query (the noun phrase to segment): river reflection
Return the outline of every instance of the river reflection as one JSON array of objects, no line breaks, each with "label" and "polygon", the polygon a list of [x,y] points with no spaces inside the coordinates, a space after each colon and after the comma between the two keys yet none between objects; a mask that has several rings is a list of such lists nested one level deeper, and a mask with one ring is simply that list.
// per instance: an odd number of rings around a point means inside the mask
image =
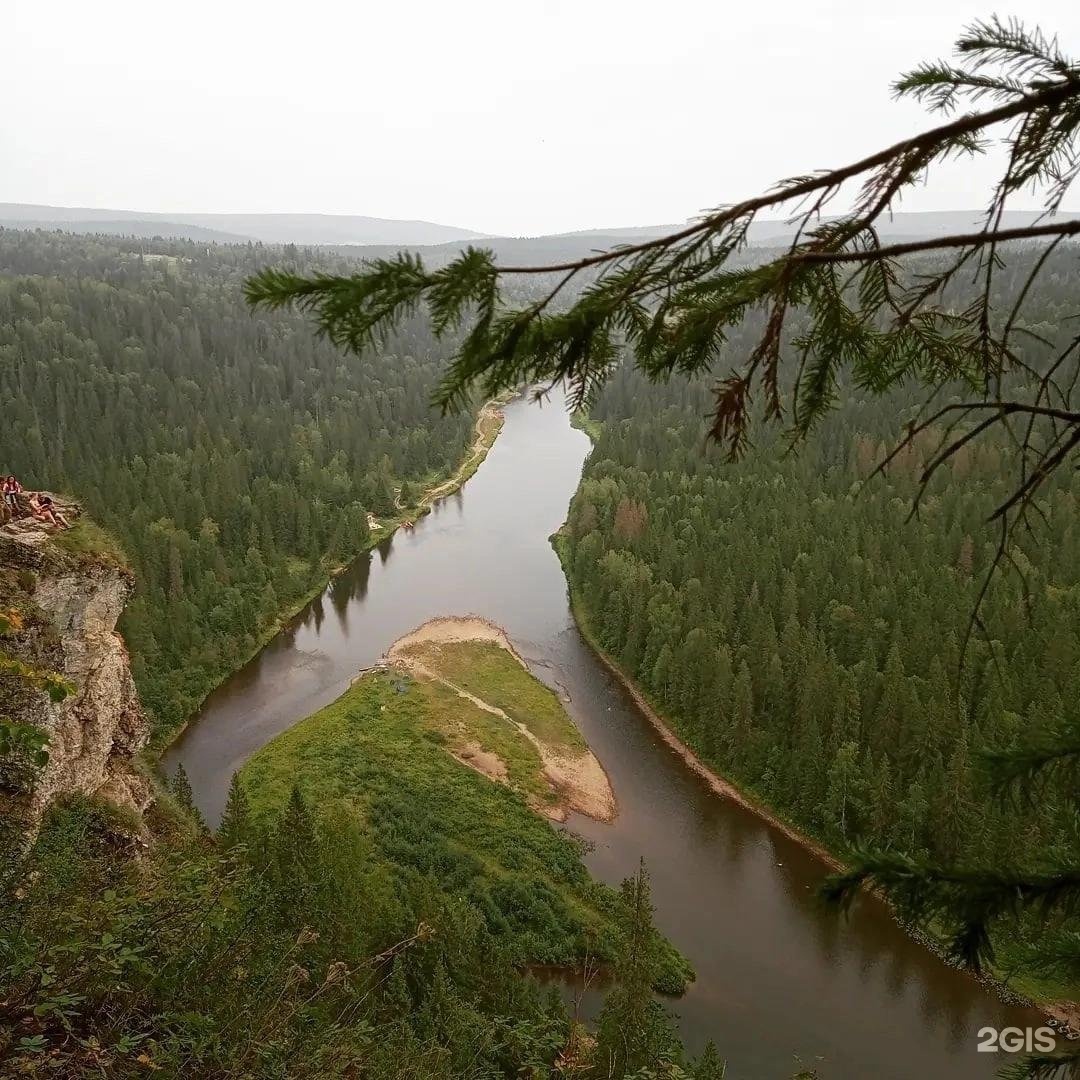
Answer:
[{"label": "river reflection", "polygon": [[[699,978],[683,998],[672,1003],[688,1045],[697,1050],[711,1037],[729,1061],[732,1080],[772,1080],[792,1075],[799,1062],[817,1068],[823,1080],[990,1077],[1001,1060],[975,1051],[978,1027],[1040,1025],[1036,1012],[1004,1006],[966,975],[954,971],[904,935],[877,901],[862,901],[849,919],[823,907],[816,894],[826,870],[817,859],[740,807],[715,796],[664,742],[583,643],[571,619],[561,569],[547,539],[563,519],[589,446],[585,435],[571,429],[558,401],[543,407],[518,401],[507,408],[507,425],[486,462],[461,492],[439,503],[413,530],[399,533],[349,568],[255,659],[219,689],[166,757],[166,768],[183,760],[202,812],[217,821],[232,772],[274,735],[338,696],[358,670],[373,663],[397,637],[434,615],[477,613],[503,625],[537,676],[569,698],[567,706],[611,776],[620,815],[610,826],[574,816],[567,825],[594,844],[587,860],[595,875],[615,884],[647,859],[659,924],[692,961]],[[595,1009],[599,991],[587,991],[581,1008]]]}]

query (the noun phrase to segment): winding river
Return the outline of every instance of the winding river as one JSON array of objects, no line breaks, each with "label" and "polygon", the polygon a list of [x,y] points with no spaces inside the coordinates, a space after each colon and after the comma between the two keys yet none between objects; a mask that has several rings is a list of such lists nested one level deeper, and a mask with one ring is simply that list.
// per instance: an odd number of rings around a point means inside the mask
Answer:
[{"label": "winding river", "polygon": [[564,577],[547,537],[562,523],[590,446],[584,434],[571,428],[559,401],[540,406],[519,400],[506,408],[506,425],[483,466],[460,492],[441,501],[412,531],[398,533],[343,573],[252,661],[216,691],[166,756],[166,769],[183,761],[203,813],[217,820],[232,772],[272,737],[341,694],[357,670],[371,664],[396,638],[434,615],[478,613],[503,625],[536,675],[569,698],[568,708],[610,774],[620,809],[614,825],[573,817],[567,825],[596,845],[587,860],[596,876],[613,883],[632,873],[643,855],[651,872],[657,923],[689,957],[699,976],[687,995],[672,1004],[688,1045],[696,1051],[711,1037],[728,1060],[732,1080],[769,1080],[791,1076],[799,1066],[816,1068],[823,1080],[914,1080],[992,1076],[1002,1056],[976,1052],[978,1028],[1041,1025],[1036,1011],[1004,1005],[971,978],[952,969],[903,934],[880,904],[866,899],[846,918],[821,906],[815,891],[827,870],[817,859],[746,810],[713,794],[664,742],[581,640],[569,611]]}]

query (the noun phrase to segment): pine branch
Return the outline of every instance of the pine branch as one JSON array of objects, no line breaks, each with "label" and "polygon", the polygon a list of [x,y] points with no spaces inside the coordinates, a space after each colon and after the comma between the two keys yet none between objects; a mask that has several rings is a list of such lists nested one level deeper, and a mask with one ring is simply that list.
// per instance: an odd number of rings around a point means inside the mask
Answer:
[{"label": "pine branch", "polygon": [[865,262],[879,264],[885,260],[908,254],[970,247],[1011,241],[1034,240],[1046,237],[1066,238],[1080,235],[1080,219],[1055,223],[951,236],[895,244],[867,250],[823,251],[810,251],[798,253],[789,257],[789,261],[819,264]]},{"label": "pine branch", "polygon": [[[1014,349],[1011,338],[1022,333],[1022,305],[1049,258],[1039,257],[1002,329],[991,304],[1002,244],[1080,237],[1080,222],[1043,220],[1022,228],[1001,227],[1009,195],[1030,184],[1043,187],[1051,215],[1080,171],[1080,67],[1039,31],[996,19],[971,25],[956,43],[957,62],[926,64],[900,78],[893,90],[955,117],[840,168],[790,178],[769,191],[720,209],[671,234],[560,263],[498,266],[491,251],[469,248],[449,265],[432,273],[415,254],[373,261],[351,276],[304,279],[269,269],[249,282],[247,296],[254,306],[296,305],[312,313],[322,334],[357,352],[383,339],[401,317],[425,308],[436,334],[465,331],[435,401],[444,410],[460,408],[476,386],[491,395],[525,384],[568,384],[573,407],[594,397],[625,350],[652,379],[708,371],[723,355],[728,333],[754,311],[763,313],[762,335],[737,367],[717,379],[711,434],[734,459],[746,451],[752,421],[787,422],[792,444],[804,438],[835,403],[837,380],[847,371],[860,388],[877,395],[910,378],[934,392],[951,381],[983,395],[973,408],[990,409],[995,419],[980,418],[974,433],[956,426],[953,443],[943,443],[923,482],[964,445],[1000,429],[1015,443],[1018,477],[1015,489],[993,514],[1004,523],[999,561],[1008,562],[1013,528],[1023,526],[1046,479],[1080,446],[1080,420],[1057,374],[1070,349],[1041,377]],[[877,225],[898,199],[946,160],[981,153],[999,126],[1007,124],[1008,163],[993,189],[981,231],[882,245]],[[781,255],[761,265],[734,267],[758,214],[794,206],[794,239]],[[515,306],[497,288],[508,279],[546,275],[554,280],[537,301]],[[965,267],[975,267],[980,296],[963,312],[950,309],[945,292]],[[1005,381],[1015,373],[1035,377],[1032,400],[1012,408],[1003,404]],[[827,222],[820,217],[845,184],[860,185],[851,211]],[[945,261],[920,277],[909,264],[914,255]],[[788,326],[794,316],[808,328],[793,336]],[[993,107],[960,113],[959,108],[989,101]]]},{"label": "pine branch", "polygon": [[[395,320],[425,304],[437,335],[459,327],[470,315],[474,321],[436,399],[444,409],[460,406],[471,383],[495,393],[524,381],[568,381],[578,404],[601,384],[624,342],[653,376],[700,371],[716,359],[726,331],[755,306],[769,308],[765,335],[738,375],[719,386],[713,430],[735,457],[745,445],[753,383],[764,386],[767,418],[779,420],[785,413],[779,390],[785,325],[790,312],[806,305],[815,317],[814,332],[801,349],[808,384],[796,383],[795,435],[803,436],[833,402],[828,391],[834,368],[856,363],[879,387],[914,370],[926,379],[955,374],[969,338],[949,330],[941,312],[921,311],[935,291],[920,290],[906,310],[895,268],[888,306],[897,316],[891,331],[871,333],[866,321],[884,307],[880,273],[873,288],[856,281],[863,303],[855,310],[836,298],[846,291],[821,272],[836,262],[881,269],[901,255],[959,250],[961,264],[973,250],[987,249],[986,292],[995,260],[995,245],[1006,241],[1077,235],[1077,223],[1043,223],[1023,229],[988,228],[978,233],[886,246],[879,244],[874,223],[900,193],[934,164],[958,153],[979,152],[981,135],[998,124],[1017,120],[1009,169],[998,188],[990,220],[999,220],[1004,196],[1018,184],[1038,177],[1068,186],[1075,134],[1080,124],[1080,71],[1053,52],[1040,34],[1028,35],[1016,24],[975,25],[958,43],[958,52],[975,62],[971,71],[940,65],[919,69],[896,84],[897,93],[924,96],[946,85],[960,99],[976,100],[990,87],[985,69],[995,63],[1005,69],[993,89],[1002,102],[992,109],[965,114],[846,166],[785,181],[769,192],[721,209],[667,236],[562,263],[497,267],[490,252],[471,248],[440,272],[427,272],[417,255],[375,261],[351,277],[302,279],[270,269],[249,282],[247,296],[254,306],[298,305],[314,314],[321,331],[340,344],[358,351],[383,337]],[[744,247],[748,227],[759,212],[810,199],[796,219],[796,238],[785,255],[762,267],[732,273],[725,264]],[[556,273],[565,275],[538,305],[503,309],[497,278]],[[852,214],[810,227],[844,183],[861,178],[862,190]],[[576,275],[587,269],[598,275],[567,310],[552,317],[549,306]],[[998,364],[984,304],[977,317],[983,369]],[[884,383],[871,373],[887,357],[892,369]],[[825,354],[839,341],[845,342],[846,362]]]},{"label": "pine branch", "polygon": [[783,182],[767,194],[749,199],[709,215],[693,225],[660,238],[618,248],[576,260],[561,263],[499,267],[499,274],[507,275],[544,274],[554,272],[576,271],[620,261],[629,256],[660,248],[669,248],[698,234],[716,232],[747,215],[780,208],[790,202],[824,190],[837,189],[846,182],[899,160],[916,149],[956,145],[957,141],[996,125],[1042,108],[1054,108],[1080,97],[1080,75],[1073,67],[1068,77],[1059,83],[1030,94],[1023,94],[1016,100],[992,110],[968,115],[950,123],[933,128],[841,168]]},{"label": "pine branch", "polygon": [[1006,750],[984,751],[981,756],[983,767],[993,790],[1000,795],[1013,794],[1022,790],[1033,800],[1040,785],[1061,781],[1063,790],[1080,791],[1080,719],[1071,716],[1060,730],[1044,734],[1037,739]]},{"label": "pine branch", "polygon": [[1054,914],[1075,914],[1080,908],[1080,868],[1056,867],[1037,872],[974,868],[940,868],[928,862],[903,855],[862,849],[853,852],[850,871],[829,878],[822,892],[827,900],[846,908],[863,887],[881,891],[904,918],[923,925],[937,924],[949,927],[948,953],[966,966],[978,971],[994,961],[994,949],[990,934],[992,922],[1001,918],[1017,919],[1029,911],[1044,917]]}]

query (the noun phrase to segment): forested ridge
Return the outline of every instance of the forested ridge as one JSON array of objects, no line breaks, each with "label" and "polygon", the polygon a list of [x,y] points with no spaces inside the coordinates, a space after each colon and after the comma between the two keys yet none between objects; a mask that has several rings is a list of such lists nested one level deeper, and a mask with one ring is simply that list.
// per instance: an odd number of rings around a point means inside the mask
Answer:
[{"label": "forested ridge", "polygon": [[[903,390],[880,400],[849,384],[838,387],[838,408],[793,455],[781,438],[757,446],[738,464],[705,443],[711,395],[702,381],[654,386],[624,366],[591,410],[597,440],[569,515],[563,543],[572,590],[598,643],[644,690],[680,735],[707,763],[839,850],[861,841],[957,863],[1037,866],[1077,844],[1076,819],[1062,784],[1046,783],[1035,800],[995,799],[981,769],[982,752],[1053,737],[1080,700],[1080,482],[1073,471],[1057,476],[1040,499],[1032,533],[1014,547],[978,612],[986,630],[974,633],[961,662],[967,626],[1000,535],[986,517],[1012,489],[1011,448],[1005,440],[969,444],[956,453],[922,496],[917,517],[909,520],[923,470],[942,432],[927,432],[881,475],[870,477],[923,399]],[[1028,306],[1028,329],[1052,341],[1060,332],[1080,280],[1074,254],[1054,258]],[[998,279],[997,308],[1007,310],[1031,254],[1015,255]],[[1033,337],[1027,361],[1038,366],[1042,348]],[[1048,943],[1042,928],[1030,937]]]},{"label": "forested ridge", "polygon": [[70,492],[116,537],[136,572],[139,589],[121,624],[142,696],[165,732],[183,721],[217,682],[252,654],[261,636],[282,612],[317,588],[330,571],[370,544],[366,513],[392,515],[395,488],[453,470],[472,437],[472,420],[467,412],[445,417],[428,407],[445,353],[420,322],[404,326],[389,345],[358,364],[345,359],[299,316],[287,313],[251,314],[241,295],[242,280],[272,258],[310,268],[343,269],[344,261],[293,248],[233,247],[0,230],[0,392],[5,418],[0,428],[0,471],[17,473],[26,487]]}]

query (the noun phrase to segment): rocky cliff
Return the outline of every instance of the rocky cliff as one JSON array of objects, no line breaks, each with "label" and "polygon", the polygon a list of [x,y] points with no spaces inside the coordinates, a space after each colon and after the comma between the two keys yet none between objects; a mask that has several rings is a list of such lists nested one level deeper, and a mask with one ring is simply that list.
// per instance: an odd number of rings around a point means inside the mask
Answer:
[{"label": "rocky cliff", "polygon": [[127,651],[115,626],[133,586],[131,574],[108,551],[69,551],[41,528],[6,526],[0,530],[0,608],[18,612],[22,628],[0,641],[3,652],[40,670],[59,673],[75,690],[59,702],[15,676],[0,676],[0,717],[41,728],[48,736],[48,763],[21,792],[7,791],[8,810],[20,812],[32,829],[50,803],[64,794],[100,795],[141,813],[151,801],[151,784],[134,768],[133,757],[147,742],[148,728],[132,678]]}]

